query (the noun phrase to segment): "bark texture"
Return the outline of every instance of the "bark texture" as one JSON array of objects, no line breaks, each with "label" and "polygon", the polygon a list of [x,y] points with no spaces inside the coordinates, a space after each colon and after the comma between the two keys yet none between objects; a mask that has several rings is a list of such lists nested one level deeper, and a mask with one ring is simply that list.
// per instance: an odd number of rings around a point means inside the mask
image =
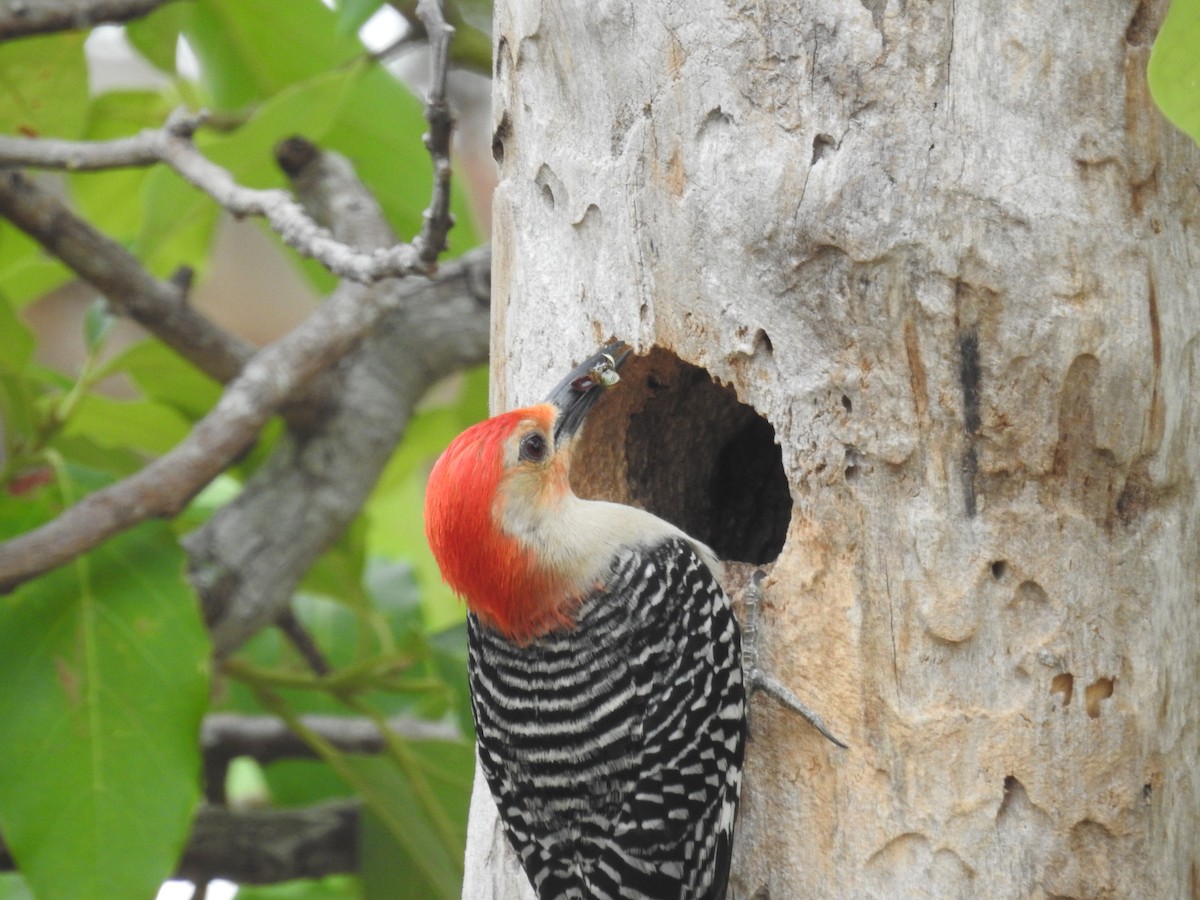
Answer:
[{"label": "bark texture", "polygon": [[[840,752],[766,698],[755,700],[732,897],[1184,897],[1200,893],[1200,640],[1197,473],[1200,468],[1200,245],[1197,147],[1162,121],[1146,92],[1145,65],[1165,1],[1039,4],[927,2],[599,2],[570,9],[537,0],[501,0],[496,7],[495,145],[502,178],[494,201],[494,358],[505,362],[494,400],[502,408],[538,399],[567,366],[613,335],[648,351],[598,409],[581,490],[639,502],[669,518],[695,515],[710,541],[727,520],[750,532],[754,510],[777,510],[767,478],[722,488],[764,456],[758,416],[772,427],[786,480],[782,549],[738,538],[727,549],[726,589],[739,598],[757,565],[767,572],[758,609],[759,659],[852,745]],[[485,794],[474,801],[466,897],[522,897]]]}]

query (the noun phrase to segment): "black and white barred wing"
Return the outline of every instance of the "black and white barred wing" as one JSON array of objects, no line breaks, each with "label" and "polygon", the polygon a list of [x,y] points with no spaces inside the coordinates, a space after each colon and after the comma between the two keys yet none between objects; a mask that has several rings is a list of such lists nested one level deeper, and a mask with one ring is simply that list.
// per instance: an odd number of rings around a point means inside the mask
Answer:
[{"label": "black and white barred wing", "polygon": [[540,898],[630,898],[634,900],[716,900],[724,896],[741,776],[745,712],[738,629],[727,598],[687,542],[670,540],[655,548],[630,550],[618,557],[606,588],[586,599],[579,609],[576,627],[555,632],[525,646],[512,644],[470,621],[471,683],[481,763],[507,833]]},{"label": "black and white barred wing", "polygon": [[645,560],[647,568],[661,568],[661,576],[643,575],[648,583],[662,582],[662,595],[645,598],[653,605],[662,605],[662,628],[669,635],[667,663],[654,674],[644,719],[643,764],[628,815],[621,819],[633,846],[653,847],[645,859],[661,859],[675,886],[674,893],[646,895],[719,900],[725,896],[734,826],[740,792],[745,735],[746,704],[741,665],[740,633],[729,601],[707,568],[685,542],[671,542]]}]

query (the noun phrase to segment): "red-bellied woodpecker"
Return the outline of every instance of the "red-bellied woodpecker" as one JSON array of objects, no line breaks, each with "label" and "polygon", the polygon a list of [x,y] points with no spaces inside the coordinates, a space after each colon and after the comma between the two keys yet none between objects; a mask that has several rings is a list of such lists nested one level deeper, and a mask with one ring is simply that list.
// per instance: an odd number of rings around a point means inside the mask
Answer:
[{"label": "red-bellied woodpecker", "polygon": [[[585,416],[629,352],[619,342],[592,356],[569,374],[542,404],[504,413],[468,429],[449,446],[430,474],[425,510],[427,538],[446,580],[468,603],[469,674],[479,759],[505,831],[540,899],[640,898],[644,900],[717,900],[725,898],[746,735],[746,682],[743,678],[740,631],[728,598],[714,576],[718,563],[711,549],[654,515],[632,507],[577,498],[568,481],[572,450]],[[781,686],[749,672],[746,679],[767,687],[824,730]]]}]

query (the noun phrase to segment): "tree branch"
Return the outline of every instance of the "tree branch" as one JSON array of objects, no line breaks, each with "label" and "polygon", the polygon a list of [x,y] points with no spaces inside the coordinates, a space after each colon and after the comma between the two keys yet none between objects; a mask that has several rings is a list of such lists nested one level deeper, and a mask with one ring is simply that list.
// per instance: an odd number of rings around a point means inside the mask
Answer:
[{"label": "tree branch", "polygon": [[148,14],[171,0],[9,0],[0,7],[0,41],[37,34],[90,28],[98,24],[125,22]]},{"label": "tree branch", "polygon": [[301,878],[315,878],[358,871],[358,837],[361,806],[357,801],[336,801],[303,808],[236,811],[213,805],[202,806],[198,812],[190,839],[178,866],[177,877],[201,883],[221,877],[240,884],[270,884]]},{"label": "tree branch", "polygon": [[285,243],[301,255],[315,259],[339,277],[366,284],[386,278],[433,273],[437,257],[444,248],[452,220],[449,211],[450,182],[449,131],[453,124],[445,103],[445,46],[430,58],[435,79],[425,111],[432,125],[428,145],[435,172],[431,200],[421,231],[412,244],[399,243],[366,251],[337,240],[326,229],[318,225],[287,192],[275,189],[255,189],[239,185],[228,171],[201,154],[191,138],[206,118],[181,109],[173,112],[162,129],[143,131],[131,137],[101,142],[85,142],[0,136],[0,164],[81,171],[163,163],[237,217],[262,216]]},{"label": "tree branch", "polygon": [[108,538],[147,519],[174,516],[249,445],[265,422],[287,397],[346,353],[400,299],[387,291],[369,294],[333,296],[292,332],[257,353],[229,385],[217,404],[179,445],[132,476],[88,496],[45,525],[0,544],[0,592],[7,591],[90,550]]},{"label": "tree branch", "polygon": [[[177,115],[162,132],[161,159],[189,183],[208,194],[219,204],[235,216],[262,216],[288,246],[304,256],[314,258],[339,277],[366,284],[385,278],[432,273],[433,266],[424,262],[414,246],[406,243],[366,253],[335,240],[327,230],[317,225],[288,193],[274,189],[253,189],[238,185],[228,171],[205,157],[195,146],[191,138],[199,120]],[[435,177],[434,202],[440,197],[441,185]]]},{"label": "tree branch", "polygon": [[450,41],[456,31],[443,17],[440,0],[420,0],[416,9],[427,31],[430,49],[431,78],[424,111],[431,130],[425,135],[425,144],[433,161],[434,173],[434,197],[429,209],[425,212],[421,231],[414,243],[418,257],[427,267],[435,266],[438,258],[445,249],[449,230],[453,224],[453,218],[449,211],[451,166],[450,159],[450,145],[454,122],[446,98],[446,90]]},{"label": "tree branch", "polygon": [[[275,716],[216,713],[204,717],[201,733],[201,742],[205,757],[227,762],[237,757],[249,757],[264,765],[282,759],[315,758],[312,748]],[[365,718],[330,715],[305,715],[300,718],[304,724],[342,752],[361,754],[377,754],[386,751],[384,739],[375,723]],[[388,719],[389,728],[396,734],[408,741],[461,740],[463,736],[453,723],[431,721],[404,716]]]},{"label": "tree branch", "polygon": [[[286,610],[300,578],[322,552],[335,542],[358,512],[404,432],[415,405],[435,381],[461,368],[486,361],[490,329],[488,312],[490,252],[485,247],[445,264],[432,282],[387,281],[368,287],[343,281],[333,297],[388,295],[394,307],[340,366],[320,380],[321,412],[302,433],[293,429],[235,499],[184,540],[191,558],[190,577],[202,600],[218,657],[229,654],[259,629],[274,622]],[[277,148],[277,156],[309,214],[330,227],[335,237],[369,247],[387,244],[393,236],[378,205],[340,155],[321,151],[302,139],[291,139]]]},{"label": "tree branch", "polygon": [[[216,406],[179,445],[129,478],[88,496],[45,525],[0,545],[0,592],[7,591],[90,550],[108,538],[147,519],[175,515],[246,448],[273,412],[295,391],[335,363],[391,309],[403,310],[400,320],[418,319],[406,335],[413,337],[411,375],[392,371],[384,363],[383,382],[405,381],[404,414],[377,431],[382,441],[372,442],[369,425],[378,414],[379,375],[369,371],[376,361],[355,369],[371,384],[372,410],[355,410],[351,402],[341,406],[367,434],[334,438],[355,459],[366,445],[374,468],[368,478],[347,476],[356,489],[340,498],[329,494],[331,522],[299,542],[300,559],[310,561],[336,538],[366,496],[418,398],[434,380],[479,355],[477,333],[468,329],[467,336],[446,334],[447,311],[456,327],[464,318],[478,320],[479,305],[472,297],[465,306],[440,302],[432,315],[412,316],[414,298],[429,299],[422,284],[396,283],[353,289],[345,284],[300,327],[255,355],[229,385]],[[262,211],[290,244],[312,251],[325,247],[333,257],[321,260],[344,277],[359,278],[379,259],[404,259],[395,273],[430,271],[411,245],[365,254],[350,250],[317,225],[284,191],[255,191],[238,186],[227,172],[204,158],[190,141],[198,120],[176,112],[159,134],[163,159],[234,212]],[[229,603],[237,571],[224,563],[216,534],[228,511],[242,508],[236,500],[198,531],[190,545],[209,549],[193,561],[193,580],[206,596],[210,618],[226,625],[217,646],[233,647],[282,614],[287,603]],[[285,461],[263,467],[238,499],[249,502],[265,493],[251,489],[276,475],[295,489],[285,470],[304,481],[325,464],[304,458],[306,451],[323,443],[308,438],[286,444],[274,458]],[[442,209],[449,181],[435,176],[431,209]],[[471,270],[466,262],[437,286],[444,288]],[[444,45],[440,64],[434,54],[432,78],[445,78]],[[300,575],[285,571],[283,581],[288,597]],[[464,346],[466,354],[440,353],[430,358],[430,350]],[[276,530],[282,520],[275,514],[263,525],[268,532]],[[346,499],[355,504],[347,513]],[[294,564],[296,555],[283,554]]]},{"label": "tree branch", "polygon": [[234,499],[183,541],[191,556],[190,576],[202,599],[218,657],[230,653],[261,628],[274,622],[286,607],[303,573],[337,538],[357,514],[405,430],[417,402],[435,381],[467,366],[486,361],[490,328],[485,291],[491,253],[485,247],[445,265],[433,283],[387,282],[368,288],[344,283],[327,303],[361,296],[365,302],[387,303],[392,311],[378,321],[360,347],[338,367],[339,388],[327,392],[334,404],[309,432],[289,434]]},{"label": "tree branch", "polygon": [[[358,871],[358,838],[362,804],[353,800],[341,800],[300,808],[280,809],[234,810],[210,804],[202,806],[198,811],[189,840],[177,869],[177,877],[199,883],[222,878],[242,884],[271,884],[302,878],[315,878]],[[0,871],[14,871],[17,867],[0,834]]]},{"label": "tree branch", "polygon": [[113,312],[132,318],[205,373],[224,384],[234,378],[254,353],[253,346],[214,324],[190,305],[182,285],[153,278],[124,247],[97,231],[90,224],[74,215],[62,202],[15,171],[0,173],[0,213],[48,250],[106,297]]},{"label": "tree branch", "polygon": [[83,172],[154,165],[161,161],[162,129],[146,129],[133,136],[105,141],[78,141],[48,138],[34,138],[0,135],[0,159],[6,165]]}]

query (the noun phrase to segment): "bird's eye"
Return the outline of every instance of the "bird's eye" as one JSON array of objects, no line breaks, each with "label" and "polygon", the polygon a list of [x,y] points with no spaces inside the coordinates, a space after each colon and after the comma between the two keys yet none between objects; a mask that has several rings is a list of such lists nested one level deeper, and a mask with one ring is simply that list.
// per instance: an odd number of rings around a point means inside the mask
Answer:
[{"label": "bird's eye", "polygon": [[527,435],[520,441],[519,454],[521,460],[537,463],[542,462],[546,457],[548,448],[546,440],[542,434],[535,432]]}]

